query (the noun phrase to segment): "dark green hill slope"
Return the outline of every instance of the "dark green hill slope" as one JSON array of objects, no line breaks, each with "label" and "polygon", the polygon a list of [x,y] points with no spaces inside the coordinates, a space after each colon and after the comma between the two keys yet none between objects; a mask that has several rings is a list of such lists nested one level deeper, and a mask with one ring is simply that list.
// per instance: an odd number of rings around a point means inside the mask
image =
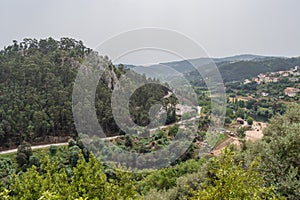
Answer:
[{"label": "dark green hill slope", "polygon": [[[65,141],[68,137],[76,135],[72,117],[72,93],[73,83],[77,74],[77,69],[85,54],[92,52],[92,50],[84,46],[82,42],[67,38],[63,38],[59,41],[49,38],[44,40],[26,39],[20,43],[14,41],[13,45],[6,47],[0,54],[0,118],[0,145],[2,149],[12,147],[17,145],[24,140],[34,143],[54,142]],[[105,83],[103,80],[99,85],[103,93],[109,93],[109,88],[105,87]],[[107,118],[106,123],[114,124],[108,112],[104,112]],[[104,58],[109,65],[112,65],[108,59]],[[102,98],[98,100],[108,104]]]},{"label": "dark green hill slope", "polygon": [[[26,39],[19,43],[16,40],[12,45],[5,48],[0,53],[0,150],[15,147],[25,140],[31,143],[49,143],[66,141],[70,137],[76,137],[77,133],[74,126],[72,110],[72,99],[73,85],[77,74],[77,70],[87,54],[92,53],[97,53],[84,46],[82,42],[67,38],[63,38],[59,41],[50,38],[42,40]],[[120,68],[116,68],[107,57],[98,56],[107,67],[108,71],[104,73],[98,84],[95,102],[98,120],[105,133],[109,136],[119,134],[119,129],[114,120],[111,108],[111,94],[117,80],[125,71]],[[142,99],[142,97],[152,96],[152,103],[154,103],[167,94],[167,89],[162,87],[153,87],[143,90],[135,96],[132,101],[133,106],[139,106],[139,112],[134,113],[136,123],[143,124],[147,124],[149,104]],[[140,78],[145,79],[145,77],[140,76]]]},{"label": "dark green hill slope", "polygon": [[296,57],[298,58],[273,58],[261,60],[242,61],[234,62],[227,62],[217,63],[217,65],[222,76],[225,82],[228,81],[239,81],[246,78],[250,78],[256,76],[261,73],[270,72],[274,71],[287,70],[293,67],[298,66],[300,65],[300,57]]}]

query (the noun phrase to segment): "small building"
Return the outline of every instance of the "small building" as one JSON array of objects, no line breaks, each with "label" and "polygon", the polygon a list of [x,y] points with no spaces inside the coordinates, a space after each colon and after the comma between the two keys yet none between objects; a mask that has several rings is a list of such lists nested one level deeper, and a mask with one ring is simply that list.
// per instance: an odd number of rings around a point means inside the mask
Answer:
[{"label": "small building", "polygon": [[297,82],[299,79],[300,78],[293,77],[288,79],[290,80],[289,81],[293,82]]},{"label": "small building", "polygon": [[248,84],[252,82],[248,79],[245,79],[244,82],[244,84]]},{"label": "small building", "polygon": [[[176,116],[181,117],[186,113],[190,113],[191,115],[191,116],[195,114],[195,109],[194,109],[190,106],[178,104],[175,106],[176,110]],[[200,113],[201,111],[201,110],[199,107],[198,113],[200,109]]]},{"label": "small building", "polygon": [[272,82],[277,83],[280,79],[276,77],[275,76],[272,80]]},{"label": "small building", "polygon": [[284,77],[288,77],[289,75],[290,74],[286,72],[281,75]]},{"label": "small building", "polygon": [[270,94],[266,92],[262,92],[261,95],[264,97],[266,97]]},{"label": "small building", "polygon": [[290,87],[287,87],[284,91],[285,95],[289,96],[290,97],[295,97],[297,93],[298,91],[299,93],[299,89]]},{"label": "small building", "polygon": [[253,78],[252,81],[257,83],[258,84],[262,83],[261,82],[259,78],[257,77],[255,78]]},{"label": "small building", "polygon": [[267,75],[264,79],[265,84],[266,83],[268,83],[272,82],[272,79],[268,76]]}]

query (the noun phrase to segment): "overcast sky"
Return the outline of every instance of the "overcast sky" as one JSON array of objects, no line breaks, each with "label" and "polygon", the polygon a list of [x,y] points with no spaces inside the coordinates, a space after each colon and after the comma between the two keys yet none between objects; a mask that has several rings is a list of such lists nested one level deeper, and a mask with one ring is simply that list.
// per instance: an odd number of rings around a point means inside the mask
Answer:
[{"label": "overcast sky", "polygon": [[[15,39],[19,41],[25,38],[45,38],[50,36],[58,39],[65,36],[84,41],[87,46],[92,47],[121,32],[144,27],[157,27],[175,30],[192,38],[204,47],[210,57],[222,57],[231,55],[248,53],[265,55],[300,56],[300,0],[294,0],[87,0],[0,0],[0,21],[1,29],[0,34],[1,38],[0,43],[1,48],[10,44]],[[132,55],[127,57],[126,62],[137,63],[150,62],[147,59],[143,60],[143,56]],[[154,58],[153,62],[171,60],[167,57]]]}]

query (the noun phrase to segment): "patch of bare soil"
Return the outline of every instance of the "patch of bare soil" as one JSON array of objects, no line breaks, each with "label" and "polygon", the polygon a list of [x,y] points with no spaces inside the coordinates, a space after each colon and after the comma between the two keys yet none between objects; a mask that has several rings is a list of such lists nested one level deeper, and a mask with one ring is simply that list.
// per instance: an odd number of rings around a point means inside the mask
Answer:
[{"label": "patch of bare soil", "polygon": [[246,140],[249,141],[256,141],[262,139],[263,135],[263,130],[266,126],[266,123],[258,122],[254,122],[253,124],[253,128],[251,130],[247,130],[246,133]]},{"label": "patch of bare soil", "polygon": [[221,151],[227,147],[227,146],[231,145],[235,145],[239,147],[240,145],[240,143],[238,139],[239,138],[228,136],[228,138],[213,148],[212,152],[211,153],[216,156],[220,155]]},{"label": "patch of bare soil", "polygon": [[[247,141],[256,141],[262,139],[263,135],[263,130],[266,126],[267,125],[266,123],[258,122],[254,121],[252,129],[245,132]],[[219,144],[215,146],[211,153],[216,156],[220,155],[221,151],[230,145],[235,145],[239,148],[241,144],[238,138],[237,137],[233,137],[228,135],[228,138]]]}]

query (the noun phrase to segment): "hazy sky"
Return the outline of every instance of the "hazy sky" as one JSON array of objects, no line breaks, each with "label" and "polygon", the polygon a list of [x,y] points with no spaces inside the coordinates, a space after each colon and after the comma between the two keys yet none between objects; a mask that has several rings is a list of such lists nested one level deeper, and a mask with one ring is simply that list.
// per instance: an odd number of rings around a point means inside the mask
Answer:
[{"label": "hazy sky", "polygon": [[[1,38],[0,47],[10,44],[15,39],[19,41],[25,37],[43,38],[51,36],[57,39],[66,36],[81,40],[89,47],[93,47],[116,34],[133,29],[145,27],[160,27],[178,31],[192,38],[204,47],[210,57],[220,57],[237,54],[249,53],[267,55],[294,56],[300,56],[300,0],[294,0],[84,0],[1,0],[0,5]],[[135,63],[149,62],[146,58],[143,62],[143,56],[131,56],[125,61]],[[156,61],[163,61],[162,57]]]}]

